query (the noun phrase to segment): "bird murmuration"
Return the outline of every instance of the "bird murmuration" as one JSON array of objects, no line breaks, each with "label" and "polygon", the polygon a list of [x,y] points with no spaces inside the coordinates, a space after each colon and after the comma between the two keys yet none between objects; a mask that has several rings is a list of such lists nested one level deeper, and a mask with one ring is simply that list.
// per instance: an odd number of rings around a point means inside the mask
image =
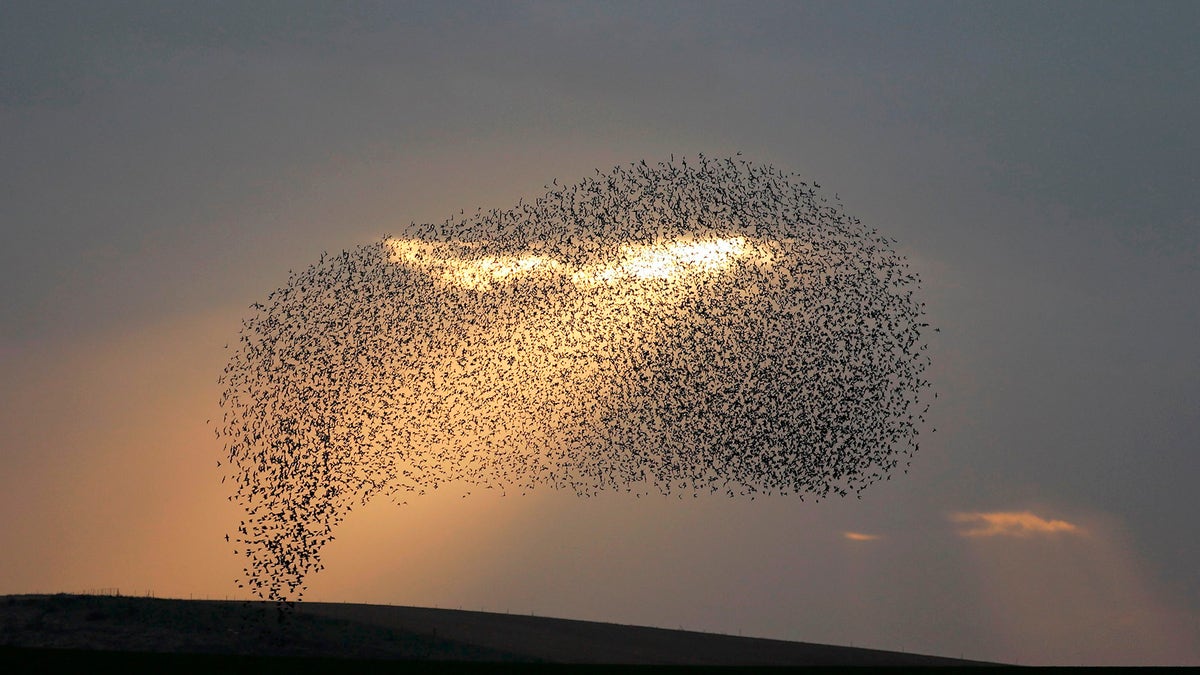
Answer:
[{"label": "bird murmuration", "polygon": [[604,490],[674,494],[844,496],[885,478],[917,450],[930,388],[919,278],[889,239],[848,216],[802,180],[767,166],[701,156],[699,160],[618,167],[506,210],[478,210],[320,259],[253,306],[221,381],[224,416],[218,427],[233,500],[246,510],[234,547],[247,561],[242,584],[264,599],[302,598],[306,576],[320,569],[320,552],[353,506],[383,494],[398,502],[452,482],[521,492],[543,484],[585,495]]}]

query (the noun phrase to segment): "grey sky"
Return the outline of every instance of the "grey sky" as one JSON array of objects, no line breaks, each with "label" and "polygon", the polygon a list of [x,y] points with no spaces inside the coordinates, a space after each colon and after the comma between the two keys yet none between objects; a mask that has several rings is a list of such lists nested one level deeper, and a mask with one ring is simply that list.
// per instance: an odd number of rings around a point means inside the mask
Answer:
[{"label": "grey sky", "polygon": [[[8,403],[27,397],[55,363],[195,315],[231,317],[231,323],[160,348],[163,378],[180,361],[220,364],[220,337],[236,335],[238,313],[326,251],[368,242],[408,222],[439,220],[460,208],[505,208],[553,179],[572,183],[597,168],[677,154],[734,154],[809,176],[840,196],[848,212],[894,237],[922,274],[932,322],[943,329],[931,346],[939,407],[915,468],[857,504],[771,505],[761,535],[793,518],[942,544],[891,553],[903,589],[876,580],[861,590],[862,612],[898,617],[924,606],[931,618],[861,639],[1001,659],[1006,651],[1063,663],[1014,637],[1006,647],[970,625],[969,578],[945,512],[1033,510],[1045,518],[1092,514],[1123,532],[1149,591],[1167,606],[1180,634],[1166,660],[1200,663],[1200,541],[1193,521],[1200,505],[1193,483],[1200,474],[1200,135],[1200,6],[1193,3],[466,3],[462,4],[239,2],[6,2],[0,6],[0,248],[0,392]],[[711,593],[743,594],[730,625],[684,603],[662,621],[726,627],[737,623],[800,640],[768,587],[748,581],[760,564],[698,548],[685,528],[670,549],[712,558],[684,576]],[[27,403],[30,415],[5,419],[6,487],[40,476],[51,493],[67,483],[46,450],[91,432],[81,428],[44,429],[52,413]],[[4,593],[83,582],[69,575],[6,574]],[[694,527],[749,508],[713,502],[691,515],[656,511],[646,519],[677,517]],[[597,515],[578,504],[567,511],[603,532],[622,526],[638,504]],[[778,550],[781,568],[831,570],[835,559]],[[32,552],[21,525],[0,526],[3,549]],[[529,589],[527,599],[551,612],[588,606],[582,595],[555,604]],[[631,623],[654,612],[631,604],[595,612]],[[808,575],[795,572],[814,605],[839,616]],[[204,468],[211,456],[202,437],[178,459]],[[135,413],[93,414],[116,429],[138,424]],[[573,521],[565,515],[538,528],[569,540]],[[820,639],[853,640],[852,619],[845,618]],[[26,485],[8,490],[9,505],[26,498],[53,510]],[[562,552],[529,548],[526,556],[554,561]],[[171,414],[203,420],[211,411],[179,408]],[[712,536],[740,533],[733,517]],[[1097,658],[1101,647],[1078,647],[1083,659]]]}]

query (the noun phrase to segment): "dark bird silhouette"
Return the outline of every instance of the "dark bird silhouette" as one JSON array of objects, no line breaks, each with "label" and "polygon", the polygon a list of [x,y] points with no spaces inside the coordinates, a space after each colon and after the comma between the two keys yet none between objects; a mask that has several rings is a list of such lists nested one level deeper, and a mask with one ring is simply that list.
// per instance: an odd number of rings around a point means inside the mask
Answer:
[{"label": "dark bird silhouette", "polygon": [[322,569],[321,552],[352,509],[382,495],[399,504],[450,483],[520,492],[545,484],[589,497],[603,490],[661,494],[792,495],[817,499],[858,493],[912,459],[930,398],[920,279],[887,238],[827,203],[794,175],[746,161],[738,158],[637,162],[566,185],[554,179],[543,196],[519,200],[512,209],[457,213],[442,223],[414,224],[401,235],[321,258],[251,308],[222,376],[224,417],[214,426],[224,449],[220,466],[245,514],[232,543],[248,560],[244,585],[261,598],[300,599],[305,577]]}]

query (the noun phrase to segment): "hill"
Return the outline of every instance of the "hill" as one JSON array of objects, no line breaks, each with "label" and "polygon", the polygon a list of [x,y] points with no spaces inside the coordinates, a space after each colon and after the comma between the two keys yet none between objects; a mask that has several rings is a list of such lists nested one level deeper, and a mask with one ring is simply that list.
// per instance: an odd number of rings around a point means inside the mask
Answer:
[{"label": "hill", "polygon": [[980,665],[984,663],[915,654],[541,617],[454,610],[357,604],[299,603],[292,610],[263,602],[188,600],[114,596],[58,595],[0,596],[0,647],[3,658],[52,667],[62,659],[95,666],[107,658],[126,668],[145,662],[146,668],[175,667],[177,663],[161,661],[171,655],[218,668],[262,672],[261,667],[323,664],[332,659],[353,659],[365,664],[510,664],[600,664],[710,666],[735,665],[784,666],[935,666]]}]

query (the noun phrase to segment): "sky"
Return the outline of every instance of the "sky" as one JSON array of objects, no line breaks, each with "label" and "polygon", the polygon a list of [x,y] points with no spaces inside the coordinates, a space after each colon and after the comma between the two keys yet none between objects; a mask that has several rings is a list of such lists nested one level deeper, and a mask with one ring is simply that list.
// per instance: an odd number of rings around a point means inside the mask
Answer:
[{"label": "sky", "polygon": [[0,593],[108,590],[168,597],[239,598],[240,564],[223,538],[239,518],[216,464],[223,451],[206,420],[219,415],[220,376],[247,309],[321,256],[477,207],[502,209],[613,166],[685,155],[734,156],[795,172],[837,192],[846,212],[891,237],[921,276],[933,336],[928,374],[939,395],[910,471],[844,500],[591,497],[546,489],[504,498],[446,486],[401,508],[379,499],[342,523],[305,600],[437,606],[618,622],[1036,664],[1200,664],[1200,491],[1200,161],[1199,6],[1194,3],[1026,2],[601,3],[11,2],[0,4],[0,460]]}]

